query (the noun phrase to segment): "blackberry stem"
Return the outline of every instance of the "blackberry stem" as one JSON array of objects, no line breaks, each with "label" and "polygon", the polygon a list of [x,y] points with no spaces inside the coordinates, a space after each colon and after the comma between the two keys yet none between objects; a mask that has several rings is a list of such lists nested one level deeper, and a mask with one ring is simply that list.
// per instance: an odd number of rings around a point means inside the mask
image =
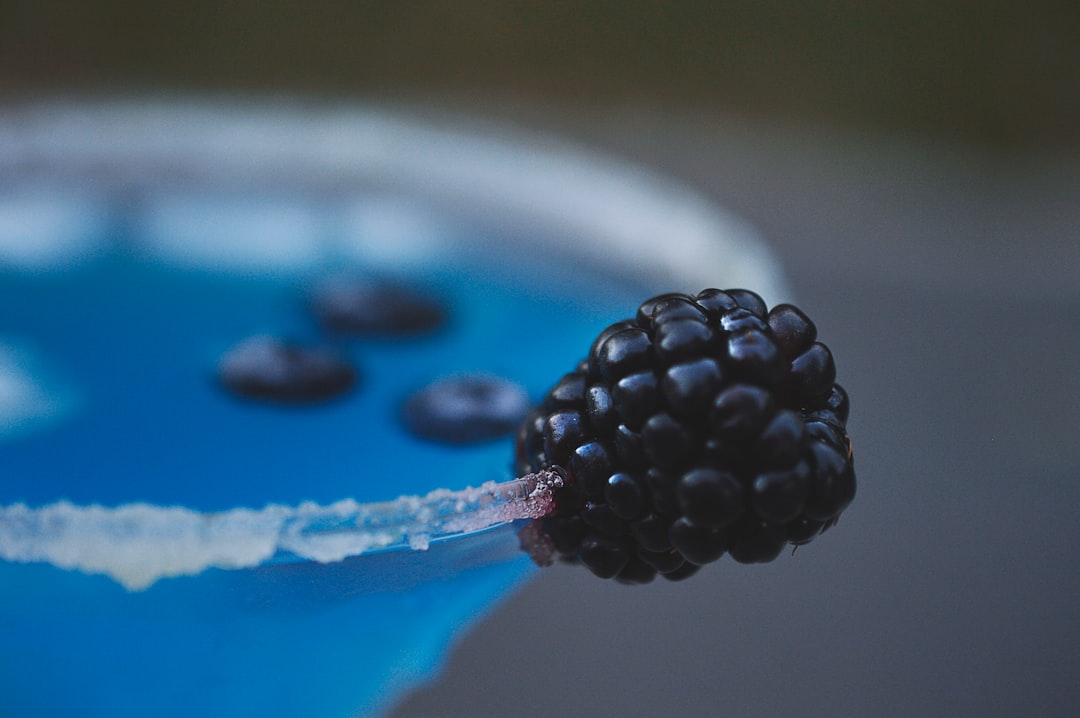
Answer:
[{"label": "blackberry stem", "polygon": [[[336,516],[328,521],[307,521],[296,535],[300,540],[327,538],[338,533],[354,535],[358,532],[378,538],[377,549],[403,548],[426,549],[431,542],[517,520],[542,518],[553,510],[553,493],[565,483],[562,472],[553,467],[502,482],[489,481],[479,486],[459,490],[437,489],[423,496],[403,496],[391,501],[359,505],[346,516]],[[290,533],[287,525],[283,533]]]}]

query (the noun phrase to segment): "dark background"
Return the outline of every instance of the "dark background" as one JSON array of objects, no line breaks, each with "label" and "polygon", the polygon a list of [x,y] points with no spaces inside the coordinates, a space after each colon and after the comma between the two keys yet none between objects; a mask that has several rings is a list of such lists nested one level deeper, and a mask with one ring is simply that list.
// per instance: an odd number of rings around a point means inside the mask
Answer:
[{"label": "dark background", "polygon": [[421,0],[401,3],[343,0],[269,3],[256,0],[194,0],[187,2],[4,0],[0,4],[0,90],[178,89],[380,95],[482,95],[609,108],[624,104],[774,117],[789,121],[924,132],[995,145],[1074,144],[1080,139],[1080,3],[997,0],[905,0],[888,3],[847,2],[843,0],[651,3],[640,0],[550,0],[543,3]]},{"label": "dark background", "polygon": [[1080,697],[1080,309],[1080,4],[1019,2],[779,3],[634,2],[460,3],[73,2],[0,0],[0,89],[9,101],[59,94],[203,92],[377,99],[427,112],[478,114],[549,132],[646,164],[696,186],[757,226],[782,259],[796,293],[838,358],[841,378],[850,392],[860,495],[834,531],[767,566],[743,567],[725,559],[686,583],[629,588],[596,580],[581,570],[553,568],[510,599],[457,647],[441,679],[401,704],[395,716],[753,716],[787,714],[833,716],[1077,715]]}]

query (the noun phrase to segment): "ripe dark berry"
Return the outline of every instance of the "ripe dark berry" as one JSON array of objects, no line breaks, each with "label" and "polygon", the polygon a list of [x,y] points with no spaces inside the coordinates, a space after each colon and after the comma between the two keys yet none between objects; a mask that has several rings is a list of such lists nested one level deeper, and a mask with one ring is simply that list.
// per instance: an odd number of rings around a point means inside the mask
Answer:
[{"label": "ripe dark berry", "polygon": [[787,542],[787,530],[785,524],[771,523],[748,514],[733,526],[730,532],[731,540],[729,546],[729,553],[734,560],[740,563],[767,563],[778,557]]},{"label": "ripe dark berry", "polygon": [[739,306],[746,309],[759,317],[765,317],[767,312],[767,307],[762,297],[753,291],[745,289],[728,289],[727,294],[733,298]]},{"label": "ripe dark berry", "polygon": [[543,519],[543,529],[545,534],[550,537],[556,549],[561,555],[569,557],[576,557],[586,533],[586,526],[580,515],[567,513]]},{"label": "ripe dark berry", "polygon": [[669,581],[682,581],[694,575],[700,570],[700,566],[686,561],[678,568],[669,572],[661,572],[660,576]]},{"label": "ripe dark berry", "polygon": [[581,510],[581,517],[587,526],[602,534],[617,538],[623,536],[627,531],[627,524],[615,514],[610,505],[605,502],[587,501]]},{"label": "ripe dark berry", "polygon": [[823,343],[815,342],[802,353],[792,360],[789,373],[790,389],[796,401],[804,404],[809,403],[828,395],[834,385],[836,374],[834,362],[830,351]]},{"label": "ripe dark berry", "polygon": [[627,328],[637,328],[637,324],[632,320],[624,320],[608,326],[595,338],[591,346],[587,359],[588,374],[590,378],[600,377],[600,373],[599,360],[601,347],[606,343],[607,339]]},{"label": "ripe dark berry", "polygon": [[681,477],[676,488],[679,506],[684,516],[696,525],[708,528],[720,528],[737,519],[743,513],[743,485],[734,474],[713,468],[697,468],[688,472]]},{"label": "ripe dark berry", "polygon": [[753,444],[753,450],[764,466],[786,467],[793,465],[801,456],[804,446],[805,426],[801,418],[792,410],[782,409],[777,412],[769,423],[761,430]]},{"label": "ripe dark berry", "polygon": [[727,535],[725,529],[708,529],[695,524],[685,517],[680,517],[673,522],[669,531],[669,535],[672,545],[687,561],[699,565],[711,563],[719,558],[724,554],[727,544]]},{"label": "ripe dark berry", "polygon": [[707,357],[668,367],[660,381],[662,397],[665,404],[673,414],[685,420],[696,421],[703,417],[709,406],[710,399],[724,386],[724,373],[717,359]]},{"label": "ripe dark berry", "polygon": [[834,416],[830,416],[828,421],[822,421],[811,415],[806,417],[805,426],[806,434],[814,440],[830,445],[840,452],[846,444],[846,437],[842,428],[836,425]]},{"label": "ripe dark berry", "polygon": [[604,491],[604,499],[612,508],[616,515],[625,520],[631,520],[640,515],[646,504],[646,496],[640,481],[631,474],[620,472],[609,475]]},{"label": "ripe dark berry", "polygon": [[653,309],[651,317],[647,323],[642,323],[640,316],[638,321],[640,326],[657,330],[660,326],[685,319],[704,323],[708,322],[708,313],[688,296],[673,296],[657,302]]},{"label": "ripe dark berry", "polygon": [[705,441],[701,462],[702,465],[720,469],[742,477],[751,473],[755,465],[755,457],[743,446],[728,439],[709,436]]},{"label": "ripe dark berry", "polygon": [[809,490],[807,483],[809,475],[809,469],[806,462],[800,462],[791,468],[771,470],[758,475],[752,485],[752,507],[757,516],[772,523],[785,523],[799,515],[803,510]]},{"label": "ripe dark berry", "polygon": [[626,566],[616,575],[615,580],[621,583],[632,585],[643,584],[648,583],[655,579],[657,571],[647,563],[637,557],[630,559]]},{"label": "ripe dark berry", "polygon": [[595,431],[604,434],[611,434],[620,422],[608,385],[602,384],[592,384],[586,390],[584,403],[588,421]]},{"label": "ripe dark berry", "polygon": [[338,278],[324,282],[315,289],[311,298],[312,310],[327,329],[338,332],[363,335],[410,335],[430,332],[440,328],[447,322],[447,313],[443,303],[412,287],[384,279],[360,278]]},{"label": "ripe dark berry", "polygon": [[595,574],[602,578],[613,578],[629,563],[631,556],[624,541],[610,537],[589,532],[582,541],[579,551],[580,560]]},{"label": "ripe dark berry", "polygon": [[750,291],[708,289],[696,295],[666,294],[648,299],[633,318],[609,326],[594,341],[587,358],[554,386],[518,433],[517,462],[522,472],[561,466],[567,471],[567,485],[555,492],[555,513],[540,524],[564,560],[583,564],[598,575],[628,583],[646,583],[657,574],[678,581],[727,553],[741,563],[772,561],[788,545],[807,544],[833,524],[855,495],[855,478],[846,426],[850,403],[846,393],[835,381],[835,364],[811,319],[790,304],[768,310],[762,298]]},{"label": "ripe dark berry", "polygon": [[815,325],[802,311],[790,304],[782,304],[773,308],[767,316],[767,320],[776,341],[788,359],[792,359],[810,346],[816,339],[817,333]]},{"label": "ripe dark berry", "polygon": [[713,321],[717,320],[721,316],[739,307],[739,305],[735,298],[727,292],[717,289],[706,289],[697,295],[693,300],[702,308],[703,308]]},{"label": "ripe dark berry", "polygon": [[736,308],[720,316],[718,322],[719,327],[725,332],[732,334],[740,333],[751,329],[763,332],[769,331],[768,323],[761,317],[741,307]]},{"label": "ripe dark berry", "polygon": [[554,465],[565,466],[571,455],[587,438],[588,432],[584,418],[579,412],[571,410],[563,410],[548,416],[544,426],[544,452],[550,462]]},{"label": "ripe dark berry", "polygon": [[452,444],[467,444],[492,440],[512,433],[530,408],[527,393],[519,385],[498,377],[481,375],[446,378],[433,383],[409,397],[402,405],[401,416],[405,425],[414,435],[434,441]]},{"label": "ripe dark berry", "polygon": [[696,435],[691,427],[674,419],[671,415],[664,412],[659,412],[652,415],[644,425],[641,433],[643,448],[647,459],[654,465],[664,470],[676,471],[690,464],[695,460],[699,445]]},{"label": "ripe dark berry", "polygon": [[584,399],[586,387],[584,374],[578,372],[565,375],[547,394],[542,405],[548,411],[563,407],[578,408]]},{"label": "ripe dark berry", "polygon": [[651,339],[645,330],[638,328],[626,328],[609,337],[598,347],[597,362],[601,376],[610,383],[637,371],[650,369],[653,359],[653,347]]},{"label": "ripe dark berry", "polygon": [[651,509],[658,514],[667,515],[676,513],[678,505],[676,490],[678,476],[678,472],[667,471],[654,466],[646,469],[644,481],[649,493]]},{"label": "ripe dark berry", "polygon": [[750,329],[731,335],[728,340],[727,364],[735,375],[751,383],[768,388],[774,387],[784,378],[786,369],[784,357],[772,337],[763,331]]},{"label": "ripe dark berry", "polygon": [[842,425],[848,421],[850,406],[849,398],[845,390],[838,384],[834,384],[826,403],[827,408],[831,409],[838,417]]},{"label": "ripe dark berry", "polygon": [[714,330],[703,319],[689,318],[681,318],[677,320],[659,324],[654,333],[655,349],[658,362],[665,367],[676,362],[695,359],[707,354],[716,338]]},{"label": "ripe dark berry", "polygon": [[635,429],[640,428],[651,415],[662,407],[662,402],[657,377],[652,371],[643,371],[623,377],[617,381],[612,389],[612,399],[616,410],[624,423]]},{"label": "ripe dark berry", "polygon": [[678,304],[692,306],[696,303],[691,295],[679,293],[665,293],[646,300],[639,305],[636,315],[636,321],[637,325],[647,329],[651,327],[654,316],[659,312],[663,313],[665,307],[678,309]]},{"label": "ripe dark berry", "polygon": [[825,443],[815,442],[810,447],[811,464],[814,469],[805,510],[807,517],[824,521],[836,517],[853,500],[855,492],[855,479],[850,460],[834,448]]},{"label": "ripe dark berry", "polygon": [[812,519],[802,516],[787,523],[787,538],[788,542],[795,546],[801,545],[809,542],[821,532],[824,526],[824,522]]},{"label": "ripe dark berry", "polygon": [[613,433],[616,456],[619,465],[625,470],[633,470],[645,468],[646,461],[640,434],[632,430],[624,424],[619,424]]},{"label": "ripe dark berry", "polygon": [[714,436],[731,440],[748,442],[758,434],[774,413],[774,397],[764,388],[742,384],[735,384],[716,394],[713,400],[709,419]]},{"label": "ripe dark berry", "polygon": [[588,495],[596,495],[602,491],[613,470],[613,461],[605,446],[597,442],[588,442],[577,447],[570,456],[567,466],[571,480],[576,484]]},{"label": "ripe dark berry", "polygon": [[[241,342],[228,351],[219,362],[218,376],[222,386],[232,393],[244,398],[288,404],[308,404],[322,402],[341,396],[353,388],[357,380],[357,373],[345,360],[329,350],[301,346],[266,336],[257,336]],[[521,418],[514,417],[511,426]]]},{"label": "ripe dark berry", "polygon": [[677,551],[672,550],[657,552],[648,551],[643,549],[638,549],[638,555],[640,559],[660,573],[669,573],[676,570],[686,563],[686,559]]},{"label": "ripe dark berry", "polygon": [[631,533],[641,550],[656,552],[668,551],[671,547],[669,536],[670,521],[658,514],[650,514],[630,524]]}]

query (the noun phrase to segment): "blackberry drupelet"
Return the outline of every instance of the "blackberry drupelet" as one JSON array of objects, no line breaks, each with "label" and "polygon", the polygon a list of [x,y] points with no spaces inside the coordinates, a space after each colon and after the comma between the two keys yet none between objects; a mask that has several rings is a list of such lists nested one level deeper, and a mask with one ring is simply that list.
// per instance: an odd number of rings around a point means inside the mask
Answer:
[{"label": "blackberry drupelet", "polygon": [[815,324],[798,308],[784,303],[769,310],[760,296],[748,290],[707,289],[696,295],[666,293],[641,303],[634,319],[617,322],[602,331],[577,369],[563,377],[521,424],[516,443],[517,470],[524,474],[557,466],[565,470],[567,484],[556,493],[554,513],[542,520],[542,533],[563,561],[584,564],[598,576],[628,583],[646,583],[658,574],[676,581],[727,553],[740,563],[771,562],[787,544],[804,545],[831,526],[856,495],[853,459],[846,428],[850,399],[835,379],[835,365],[830,350],[818,340]]}]

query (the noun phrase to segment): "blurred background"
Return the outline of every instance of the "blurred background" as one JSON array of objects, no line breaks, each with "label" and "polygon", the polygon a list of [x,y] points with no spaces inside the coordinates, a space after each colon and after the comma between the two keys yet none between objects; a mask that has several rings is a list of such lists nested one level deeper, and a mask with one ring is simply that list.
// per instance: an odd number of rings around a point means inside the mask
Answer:
[{"label": "blurred background", "polygon": [[860,495],[835,531],[767,566],[743,567],[726,560],[686,582],[626,589],[569,568],[553,568],[509,600],[458,645],[441,678],[400,705],[395,716],[757,716],[764,715],[955,716],[1075,715],[1080,703],[1080,521],[1080,166],[1080,4],[1002,1],[737,3],[553,2],[191,2],[180,4],[3,0],[0,4],[0,90],[6,104],[48,96],[199,94],[379,100],[429,116],[478,116],[563,136],[687,181],[756,226],[784,263],[795,292],[838,358],[841,380],[850,390]]},{"label": "blurred background", "polygon": [[996,146],[1075,145],[1080,139],[1080,67],[1077,61],[1080,6],[1066,2],[932,2],[866,3],[841,1],[722,3],[693,0],[673,4],[592,0],[544,2],[422,1],[407,3],[340,1],[266,3],[250,0],[172,4],[108,0],[86,3],[57,0],[6,0],[0,6],[0,87],[10,92],[170,89],[379,96],[469,96],[606,108],[625,106],[730,113],[743,117],[928,134]]}]

